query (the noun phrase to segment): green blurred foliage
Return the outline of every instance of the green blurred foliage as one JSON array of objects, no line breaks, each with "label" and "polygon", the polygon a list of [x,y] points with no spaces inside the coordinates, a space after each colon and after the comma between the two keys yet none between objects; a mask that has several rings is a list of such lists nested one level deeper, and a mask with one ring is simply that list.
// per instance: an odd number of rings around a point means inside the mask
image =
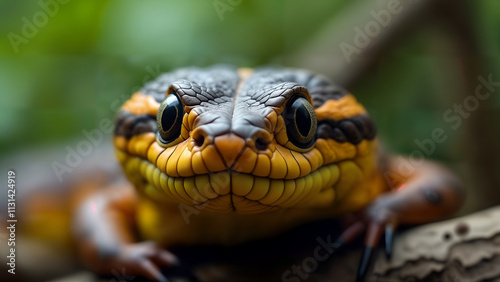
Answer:
[{"label": "green blurred foliage", "polygon": [[[0,83],[3,92],[0,98],[0,153],[46,144],[81,136],[82,130],[96,128],[102,118],[115,116],[114,102],[121,101],[159,74],[181,66],[194,65],[204,66],[216,63],[227,63],[250,67],[265,64],[287,64],[287,57],[305,46],[329,20],[337,16],[350,1],[259,1],[243,0],[241,4],[219,15],[213,1],[192,0],[184,1],[137,1],[125,0],[103,1],[66,1],[36,31],[34,36],[18,46],[19,52],[12,46],[9,34],[14,33],[21,35],[25,19],[31,21],[43,9],[40,3],[49,3],[57,0],[27,1],[0,0]],[[440,40],[440,34],[427,31],[416,34],[384,58],[384,63],[365,82],[351,89],[366,106],[378,122],[383,141],[394,151],[408,153],[415,149],[414,140],[428,137],[436,126],[450,127],[442,121],[442,113],[460,99],[449,94],[453,87],[460,89],[462,81],[443,86],[442,81],[461,77],[457,58],[437,58],[426,55],[432,46],[446,50],[446,40]],[[477,32],[484,56],[491,57],[490,66],[495,73],[500,73],[498,55],[500,48],[500,2],[493,0],[477,0]],[[438,150],[434,157],[444,159],[457,158],[460,142],[452,142]],[[449,137],[459,141],[464,130],[448,131]],[[495,102],[498,111],[498,98]]]},{"label": "green blurred foliage", "polygon": [[[81,130],[95,128],[101,118],[114,116],[111,104],[117,99],[122,101],[146,82],[171,69],[189,65],[205,66],[215,63],[229,63],[241,66],[253,66],[278,62],[280,58],[302,46],[313,33],[325,21],[346,1],[335,2],[323,1],[322,5],[310,5],[299,2],[275,1],[244,1],[239,5],[219,15],[212,1],[69,1],[65,5],[54,0],[32,1],[4,1],[0,2],[0,83],[3,93],[0,99],[0,153],[62,140],[81,134]],[[26,20],[34,24],[34,36],[16,46],[12,45],[12,32],[22,37]],[[45,11],[43,3],[55,3],[59,5],[48,7],[46,24],[38,14]]]}]

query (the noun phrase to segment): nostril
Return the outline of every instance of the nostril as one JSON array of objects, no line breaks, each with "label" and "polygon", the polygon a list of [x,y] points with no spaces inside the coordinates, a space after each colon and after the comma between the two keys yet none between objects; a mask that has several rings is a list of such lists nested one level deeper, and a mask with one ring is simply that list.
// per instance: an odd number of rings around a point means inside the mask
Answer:
[{"label": "nostril", "polygon": [[198,137],[194,139],[194,142],[197,147],[201,147],[204,143],[205,139],[203,135],[202,135],[198,136]]},{"label": "nostril", "polygon": [[263,138],[257,138],[255,142],[255,145],[256,149],[261,150],[266,150],[268,145],[268,141],[267,143]]}]

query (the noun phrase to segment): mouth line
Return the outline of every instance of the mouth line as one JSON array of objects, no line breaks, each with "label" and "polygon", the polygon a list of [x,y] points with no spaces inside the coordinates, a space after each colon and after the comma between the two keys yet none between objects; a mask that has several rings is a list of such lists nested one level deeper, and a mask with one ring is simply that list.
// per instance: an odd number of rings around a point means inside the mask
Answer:
[{"label": "mouth line", "polygon": [[339,167],[337,163],[325,165],[304,176],[292,179],[272,179],[268,177],[261,177],[228,169],[220,171],[186,177],[173,177],[164,173],[149,161],[139,157],[134,157],[128,160],[134,165],[126,165],[125,169],[129,168],[128,176],[131,172],[141,171],[139,176],[142,180],[138,185],[146,195],[150,195],[155,199],[164,199],[170,202],[174,201],[210,211],[226,213],[230,212],[249,213],[260,213],[274,210],[274,209],[291,207],[297,204],[301,204],[313,199],[326,189],[335,194],[335,185],[339,179]]}]

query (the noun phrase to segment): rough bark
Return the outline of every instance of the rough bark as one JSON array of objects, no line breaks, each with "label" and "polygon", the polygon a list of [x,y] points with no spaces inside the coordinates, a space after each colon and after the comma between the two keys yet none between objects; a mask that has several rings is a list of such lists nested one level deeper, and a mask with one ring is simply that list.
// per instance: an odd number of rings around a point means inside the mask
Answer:
[{"label": "rough bark", "polygon": [[373,270],[376,281],[413,281],[417,280],[434,281],[500,281],[500,207],[495,207],[484,211],[448,221],[435,223],[419,227],[399,235],[395,241],[393,258],[389,261],[385,260],[380,253]]},{"label": "rough bark", "polygon": [[[454,219],[411,228],[396,234],[392,259],[388,262],[383,252],[383,244],[378,250],[375,256],[373,268],[367,277],[367,281],[379,281],[383,282],[398,281],[500,281],[500,205],[477,213]],[[310,257],[318,243],[317,237],[325,239],[330,233],[317,232],[315,236],[303,239],[314,244],[307,244],[303,242],[289,242],[283,245],[290,247],[285,252],[295,248],[301,250],[292,255],[286,254],[281,259],[277,255],[266,264],[230,263],[215,263],[201,264],[194,268],[194,273],[203,281],[355,281],[355,276],[362,250],[362,240],[358,240],[355,244],[332,254],[327,261],[318,262],[318,269],[303,280],[297,275],[286,276],[291,280],[283,280],[283,271],[292,270],[293,265],[304,266],[304,262]],[[262,256],[268,259],[273,254],[267,254],[261,250]],[[289,263],[284,257],[293,258],[294,263]],[[246,255],[238,250],[232,253],[241,255]]]}]

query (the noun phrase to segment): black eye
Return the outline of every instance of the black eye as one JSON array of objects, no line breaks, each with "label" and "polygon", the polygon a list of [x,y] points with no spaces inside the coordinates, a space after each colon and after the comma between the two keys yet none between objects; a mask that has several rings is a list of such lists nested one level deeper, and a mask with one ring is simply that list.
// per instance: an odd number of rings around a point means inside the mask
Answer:
[{"label": "black eye", "polygon": [[317,126],[317,118],[313,107],[302,95],[296,95],[289,100],[285,108],[284,117],[289,140],[296,146],[303,149],[309,148],[314,144]]},{"label": "black eye", "polygon": [[167,96],[165,100],[161,104],[157,114],[157,120],[159,139],[162,143],[167,144],[173,141],[178,138],[181,132],[182,123],[184,112],[183,105],[180,99],[176,93],[172,93]]}]

